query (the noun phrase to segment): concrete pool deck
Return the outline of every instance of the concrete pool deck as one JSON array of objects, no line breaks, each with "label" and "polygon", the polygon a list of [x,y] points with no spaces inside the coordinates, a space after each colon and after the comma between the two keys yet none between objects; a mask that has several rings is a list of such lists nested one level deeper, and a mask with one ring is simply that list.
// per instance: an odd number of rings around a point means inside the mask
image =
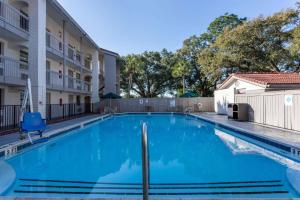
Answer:
[{"label": "concrete pool deck", "polygon": [[[48,125],[46,131],[43,133],[46,134],[54,130],[58,129],[72,125],[77,124],[81,122],[93,119],[102,115],[97,114],[92,114],[90,115],[84,116],[68,120],[52,124]],[[9,144],[12,143],[19,141],[20,134],[19,132],[16,132],[1,136],[0,137],[0,149]],[[26,136],[27,138],[27,135]]]},{"label": "concrete pool deck", "polygon": [[255,133],[255,135],[274,140],[279,142],[282,143],[291,145],[300,149],[300,132],[296,131],[267,126],[250,122],[243,122],[239,121],[229,120],[226,115],[219,115],[215,113],[198,113],[194,114],[204,118],[208,120],[214,121],[224,125],[225,126],[227,126],[235,128],[239,128],[248,132]]}]

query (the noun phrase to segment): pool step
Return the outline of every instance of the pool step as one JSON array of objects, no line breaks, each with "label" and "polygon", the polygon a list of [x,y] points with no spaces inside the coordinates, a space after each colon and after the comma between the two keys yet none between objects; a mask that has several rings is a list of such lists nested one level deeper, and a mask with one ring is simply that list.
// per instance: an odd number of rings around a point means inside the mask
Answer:
[{"label": "pool step", "polygon": [[[287,194],[288,192],[285,188],[281,180],[261,180],[257,181],[244,181],[222,182],[178,183],[154,183],[150,184],[150,195],[155,196],[187,196],[200,195],[204,196],[225,195],[238,195],[242,196],[249,195],[276,195]],[[85,181],[63,180],[33,179],[19,179],[17,189],[14,190],[15,193],[32,194],[50,194],[87,195],[98,195],[129,196],[142,196],[142,183],[124,183],[102,182]]]}]

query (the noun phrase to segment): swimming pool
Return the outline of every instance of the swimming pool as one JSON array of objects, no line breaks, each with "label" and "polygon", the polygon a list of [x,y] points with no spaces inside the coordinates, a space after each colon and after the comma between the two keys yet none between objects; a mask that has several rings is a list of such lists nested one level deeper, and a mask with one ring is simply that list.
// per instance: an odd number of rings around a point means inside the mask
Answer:
[{"label": "swimming pool", "polygon": [[216,197],[300,197],[293,186],[299,177],[300,164],[237,137],[234,132],[199,119],[189,116],[177,114],[132,114],[114,116],[103,121],[93,123],[83,128],[74,130],[69,133],[53,139],[41,145],[25,149],[17,155],[2,161],[2,173],[7,174],[6,183],[8,179],[13,179],[12,184],[2,195],[7,196],[60,197],[142,197],[141,140],[141,123],[145,121],[148,125],[150,172],[150,197],[184,197],[188,198],[193,197],[201,198]]}]

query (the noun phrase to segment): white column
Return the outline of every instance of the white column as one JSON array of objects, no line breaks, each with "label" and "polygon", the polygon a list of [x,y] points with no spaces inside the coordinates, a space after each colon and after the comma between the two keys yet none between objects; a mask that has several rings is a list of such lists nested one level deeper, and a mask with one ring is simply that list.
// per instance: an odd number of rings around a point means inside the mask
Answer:
[{"label": "white column", "polygon": [[104,65],[105,73],[104,71],[105,83],[104,94],[112,92],[113,93],[117,93],[116,90],[116,57],[113,56],[108,54],[104,54]]},{"label": "white column", "polygon": [[92,57],[92,103],[96,103],[99,102],[99,71],[100,71],[99,66],[99,53],[97,49],[93,54]]},{"label": "white column", "polygon": [[45,117],[46,107],[46,0],[28,0],[29,6],[29,30],[30,34],[29,39],[29,72],[31,80],[32,86],[33,110],[41,113],[43,117]]}]

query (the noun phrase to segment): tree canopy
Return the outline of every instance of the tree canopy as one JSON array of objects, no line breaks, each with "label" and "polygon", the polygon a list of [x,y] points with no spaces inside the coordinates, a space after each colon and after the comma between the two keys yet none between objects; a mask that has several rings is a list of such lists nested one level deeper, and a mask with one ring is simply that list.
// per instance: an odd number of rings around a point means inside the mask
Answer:
[{"label": "tree canopy", "polygon": [[165,50],[162,52],[145,52],[139,55],[129,55],[123,58],[124,61],[121,67],[122,80],[121,81],[121,86],[124,91],[128,96],[130,91],[133,91],[133,93],[142,97],[148,97],[146,98],[156,97],[159,95],[164,94],[169,88],[172,83],[171,68],[168,63],[168,59],[163,58],[167,56],[173,56]]},{"label": "tree canopy", "polygon": [[129,96],[154,97],[165,95],[167,93],[181,95],[185,90],[194,92],[201,96],[211,96],[218,83],[225,79],[229,74],[234,72],[287,71],[293,72],[300,71],[300,41],[299,8],[294,9],[288,9],[266,17],[260,16],[252,20],[247,20],[236,15],[227,13],[217,18],[210,23],[206,31],[198,36],[194,35],[184,40],[182,47],[173,53],[164,49],[160,52],[145,52],[141,54],[133,54],[120,58],[121,68],[121,87],[123,92]]}]

